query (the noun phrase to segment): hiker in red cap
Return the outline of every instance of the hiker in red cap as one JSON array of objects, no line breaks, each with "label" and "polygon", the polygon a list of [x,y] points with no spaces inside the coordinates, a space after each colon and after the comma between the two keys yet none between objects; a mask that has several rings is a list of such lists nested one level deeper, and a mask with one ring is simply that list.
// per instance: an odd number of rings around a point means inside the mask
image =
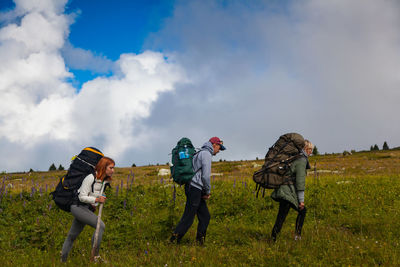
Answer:
[{"label": "hiker in red cap", "polygon": [[193,158],[193,169],[195,173],[191,181],[185,184],[186,206],[183,215],[169,241],[179,243],[192,224],[193,224],[194,218],[197,215],[199,221],[197,231],[196,239],[200,244],[204,244],[207,229],[210,219],[210,214],[205,201],[210,198],[211,192],[210,180],[212,157],[221,151],[226,149],[219,137],[212,137],[203,145],[201,149]]}]

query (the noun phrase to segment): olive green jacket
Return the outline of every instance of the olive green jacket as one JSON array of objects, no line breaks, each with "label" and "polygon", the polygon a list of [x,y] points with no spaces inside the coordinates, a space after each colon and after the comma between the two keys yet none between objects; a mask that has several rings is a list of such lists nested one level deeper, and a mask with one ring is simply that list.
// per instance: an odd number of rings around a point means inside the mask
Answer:
[{"label": "olive green jacket", "polygon": [[299,207],[299,203],[297,195],[297,191],[304,191],[305,187],[306,169],[307,169],[308,161],[306,157],[301,157],[293,162],[290,168],[291,177],[295,177],[295,183],[290,185],[282,185],[278,188],[273,191],[271,195],[271,198],[276,201],[282,200],[286,200],[293,204],[295,207]]}]

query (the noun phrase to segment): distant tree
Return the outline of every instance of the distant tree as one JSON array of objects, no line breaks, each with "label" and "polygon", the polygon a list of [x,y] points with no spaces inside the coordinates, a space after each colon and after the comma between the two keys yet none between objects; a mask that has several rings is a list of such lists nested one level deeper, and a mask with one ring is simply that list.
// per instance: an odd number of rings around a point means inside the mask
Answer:
[{"label": "distant tree", "polygon": [[219,162],[222,162],[224,160],[220,159]]},{"label": "distant tree", "polygon": [[56,165],[55,167],[54,163],[49,167],[49,171],[53,171],[57,170]]},{"label": "distant tree", "polygon": [[64,167],[60,164],[58,168],[59,171],[65,170]]},{"label": "distant tree", "polygon": [[370,151],[373,151],[374,149],[374,148],[371,144]]},{"label": "distant tree", "polygon": [[257,156],[256,158],[257,162],[259,159]]},{"label": "distant tree", "polygon": [[356,153],[356,150],[352,150],[350,151],[352,154]]},{"label": "distant tree", "polygon": [[379,148],[376,143],[373,148],[373,150],[379,151]]},{"label": "distant tree", "polygon": [[386,140],[383,145],[383,148],[381,149],[385,150],[389,150],[389,145],[388,147]]},{"label": "distant tree", "polygon": [[29,171],[30,172],[34,172],[34,171],[31,167]]},{"label": "distant tree", "polygon": [[317,146],[314,146],[312,153],[314,155],[319,155],[319,150],[318,152]]},{"label": "distant tree", "polygon": [[136,164],[134,162],[131,167],[136,167]]}]

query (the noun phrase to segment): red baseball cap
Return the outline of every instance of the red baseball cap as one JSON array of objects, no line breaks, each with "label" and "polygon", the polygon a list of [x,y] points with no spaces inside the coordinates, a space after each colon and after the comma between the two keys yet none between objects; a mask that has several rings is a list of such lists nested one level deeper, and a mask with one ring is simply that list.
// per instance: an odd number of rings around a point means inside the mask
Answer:
[{"label": "red baseball cap", "polygon": [[223,142],[224,141],[220,140],[221,139],[217,137],[213,137],[208,140],[213,144],[217,144],[220,145],[220,150],[224,150],[226,149],[224,145],[223,147]]}]

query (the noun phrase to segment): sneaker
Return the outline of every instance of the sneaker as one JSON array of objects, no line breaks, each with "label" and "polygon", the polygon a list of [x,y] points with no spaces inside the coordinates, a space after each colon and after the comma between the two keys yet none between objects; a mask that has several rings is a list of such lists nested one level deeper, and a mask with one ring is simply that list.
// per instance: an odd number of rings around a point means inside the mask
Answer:
[{"label": "sneaker", "polygon": [[108,262],[99,255],[98,256],[94,256],[93,262],[94,261],[96,263],[106,263]]},{"label": "sneaker", "polygon": [[299,235],[295,235],[294,238],[295,241],[300,241],[301,240],[301,236]]}]

